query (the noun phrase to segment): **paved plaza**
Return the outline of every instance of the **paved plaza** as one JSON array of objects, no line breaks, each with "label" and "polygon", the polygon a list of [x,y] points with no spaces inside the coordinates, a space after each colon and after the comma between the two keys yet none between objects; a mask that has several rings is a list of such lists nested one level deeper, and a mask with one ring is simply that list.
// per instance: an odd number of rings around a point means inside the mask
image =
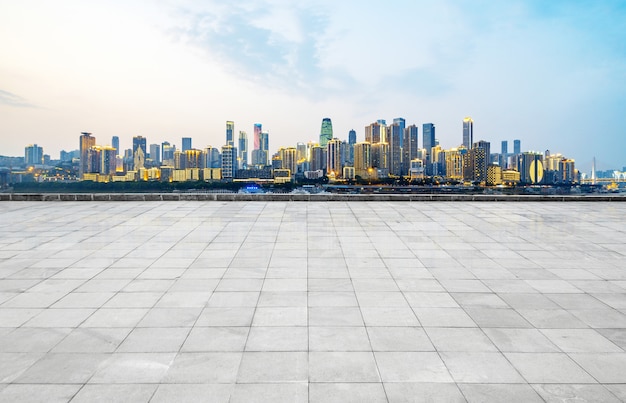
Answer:
[{"label": "paved plaza", "polygon": [[626,402],[626,203],[590,202],[178,202],[0,202],[0,401],[83,402],[364,402]]}]

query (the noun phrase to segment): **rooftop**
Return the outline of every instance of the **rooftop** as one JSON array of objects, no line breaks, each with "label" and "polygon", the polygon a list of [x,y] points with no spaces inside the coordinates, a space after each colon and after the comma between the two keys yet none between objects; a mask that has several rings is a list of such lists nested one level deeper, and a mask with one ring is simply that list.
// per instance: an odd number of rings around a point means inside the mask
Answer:
[{"label": "rooftop", "polygon": [[182,201],[0,202],[0,401],[118,401],[312,402],[503,401],[537,402],[570,399],[616,402],[626,400],[626,204],[609,202],[395,202]]}]

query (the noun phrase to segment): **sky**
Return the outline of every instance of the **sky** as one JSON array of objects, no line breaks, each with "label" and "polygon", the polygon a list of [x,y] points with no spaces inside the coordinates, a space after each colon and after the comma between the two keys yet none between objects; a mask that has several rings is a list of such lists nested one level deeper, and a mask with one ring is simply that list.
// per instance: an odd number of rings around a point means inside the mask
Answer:
[{"label": "sky", "polygon": [[480,0],[399,1],[339,0],[241,0],[74,1],[0,0],[0,155],[23,155],[25,145],[36,143],[55,159],[61,150],[77,150],[80,131],[92,132],[100,146],[110,144],[112,136],[119,136],[122,149],[132,147],[132,136],[143,135],[149,144],[168,141],[180,147],[182,137],[192,137],[194,148],[221,147],[225,141],[225,121],[234,120],[236,132],[246,131],[252,144],[253,124],[259,122],[269,132],[270,150],[318,139],[322,118],[331,117],[335,136],[346,140],[350,129],[356,129],[358,141],[364,141],[364,127],[377,120],[401,117],[419,126],[420,147],[422,123],[435,123],[438,140],[444,149],[462,144],[462,119],[470,115],[474,121],[474,141],[490,140],[493,153],[500,150],[500,141],[520,139],[523,151],[551,151],[576,160],[577,167],[587,173],[595,156],[598,169],[623,169],[626,161],[626,1],[527,0],[488,1]]}]

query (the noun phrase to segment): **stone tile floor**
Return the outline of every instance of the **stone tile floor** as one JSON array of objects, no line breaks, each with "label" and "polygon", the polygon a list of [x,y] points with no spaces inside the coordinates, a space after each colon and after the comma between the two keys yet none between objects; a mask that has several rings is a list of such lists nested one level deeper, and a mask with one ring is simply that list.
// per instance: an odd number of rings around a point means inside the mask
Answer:
[{"label": "stone tile floor", "polygon": [[353,202],[1,202],[0,207],[0,401],[91,402],[133,401],[274,402],[531,402],[590,401],[613,402],[626,401],[626,203]]}]

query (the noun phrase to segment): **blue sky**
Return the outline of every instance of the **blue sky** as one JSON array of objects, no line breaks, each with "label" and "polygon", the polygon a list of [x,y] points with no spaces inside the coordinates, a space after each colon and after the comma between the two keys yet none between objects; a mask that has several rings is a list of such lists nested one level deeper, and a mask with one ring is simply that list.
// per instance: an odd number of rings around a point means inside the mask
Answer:
[{"label": "blue sky", "polygon": [[145,135],[149,143],[172,142],[179,145],[182,137],[192,136],[196,147],[223,145],[226,120],[235,120],[235,131],[244,130],[251,136],[254,122],[261,122],[270,133],[270,149],[317,139],[322,118],[331,117],[336,137],[344,139],[353,127],[362,141],[365,126],[379,119],[405,118],[411,124],[436,123],[439,142],[445,149],[462,143],[462,118],[470,116],[475,120],[475,140],[492,141],[492,150],[499,150],[501,140],[522,139],[522,149],[558,152],[575,159],[580,169],[587,170],[594,155],[601,169],[626,167],[626,132],[621,121],[626,109],[626,5],[620,1],[353,1],[310,0],[206,1],[115,1],[101,2],[24,0],[19,2],[0,1],[0,119],[1,155],[21,155],[26,144],[37,143],[56,159],[61,149],[77,149],[79,132],[92,131],[99,144],[108,144],[112,135],[120,136],[122,148],[130,147],[132,135]]}]

